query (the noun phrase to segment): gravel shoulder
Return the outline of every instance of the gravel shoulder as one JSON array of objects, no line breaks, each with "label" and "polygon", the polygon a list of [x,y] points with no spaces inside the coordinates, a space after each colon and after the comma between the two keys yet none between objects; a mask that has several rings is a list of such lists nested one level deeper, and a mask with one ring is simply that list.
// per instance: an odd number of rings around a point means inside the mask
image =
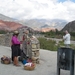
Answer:
[{"label": "gravel shoulder", "polygon": [[[23,65],[20,61],[21,67],[15,67],[12,63],[8,65],[2,64],[0,61],[0,75],[57,75],[57,52],[55,51],[51,51],[40,49],[40,64],[37,64],[35,70],[31,71],[24,70],[24,69]],[[11,57],[11,48],[10,47],[0,46],[0,58],[4,55]],[[69,73],[71,72],[67,71],[61,70],[61,75],[71,75]]]}]

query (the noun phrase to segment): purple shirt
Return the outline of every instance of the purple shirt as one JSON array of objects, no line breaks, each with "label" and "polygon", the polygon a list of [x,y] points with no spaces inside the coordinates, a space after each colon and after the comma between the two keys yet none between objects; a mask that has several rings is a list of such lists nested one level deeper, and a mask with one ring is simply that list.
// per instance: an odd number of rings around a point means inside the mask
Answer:
[{"label": "purple shirt", "polygon": [[13,45],[14,44],[20,44],[20,43],[19,39],[15,36],[13,36],[11,41]]}]

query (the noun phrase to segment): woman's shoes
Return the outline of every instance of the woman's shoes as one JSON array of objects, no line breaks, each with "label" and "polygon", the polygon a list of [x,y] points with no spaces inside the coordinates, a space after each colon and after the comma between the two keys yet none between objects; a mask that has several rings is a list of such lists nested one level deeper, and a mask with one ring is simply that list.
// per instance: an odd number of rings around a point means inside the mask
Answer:
[{"label": "woman's shoes", "polygon": [[19,67],[22,65],[16,64],[13,65]]}]

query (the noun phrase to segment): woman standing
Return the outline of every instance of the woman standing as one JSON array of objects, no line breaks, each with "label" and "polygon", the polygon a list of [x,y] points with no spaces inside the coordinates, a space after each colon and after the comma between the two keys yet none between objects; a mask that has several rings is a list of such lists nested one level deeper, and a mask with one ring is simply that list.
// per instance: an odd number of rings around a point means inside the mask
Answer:
[{"label": "woman standing", "polygon": [[32,58],[32,52],[31,41],[29,35],[29,31],[27,30],[25,31],[24,32],[23,41],[22,45],[22,49],[24,53],[25,53],[28,58]]},{"label": "woman standing", "polygon": [[18,38],[19,32],[18,31],[14,31],[11,41],[12,43],[11,47],[12,51],[12,60],[14,65],[16,66],[20,66],[18,63],[18,55],[19,57],[21,52],[20,45],[21,43]]}]

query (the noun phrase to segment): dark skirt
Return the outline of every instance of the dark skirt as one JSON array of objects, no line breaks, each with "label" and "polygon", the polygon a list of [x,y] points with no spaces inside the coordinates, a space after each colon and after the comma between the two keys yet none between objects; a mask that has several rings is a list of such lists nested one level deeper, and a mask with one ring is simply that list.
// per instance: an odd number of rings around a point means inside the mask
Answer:
[{"label": "dark skirt", "polygon": [[12,53],[12,57],[11,55],[12,58],[12,62],[13,60],[13,58],[21,55],[21,52],[20,45],[12,45],[11,47]]}]

